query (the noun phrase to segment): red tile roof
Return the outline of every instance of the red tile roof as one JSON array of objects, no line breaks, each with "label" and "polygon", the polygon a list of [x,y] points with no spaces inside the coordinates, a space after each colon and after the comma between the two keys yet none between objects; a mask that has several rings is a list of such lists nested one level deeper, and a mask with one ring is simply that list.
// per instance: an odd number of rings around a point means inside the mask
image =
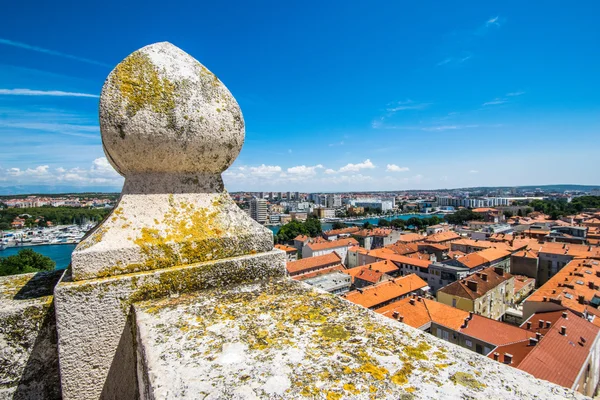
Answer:
[{"label": "red tile roof", "polygon": [[465,266],[471,269],[479,267],[489,262],[489,261],[481,256],[477,253],[470,253],[458,259],[459,262]]},{"label": "red tile roof", "polygon": [[343,265],[339,264],[329,267],[315,271],[300,274],[292,276],[292,279],[297,280],[302,280],[312,278],[320,275],[324,275],[336,271],[345,272],[346,270]]},{"label": "red tile roof", "polygon": [[438,233],[425,237],[424,241],[428,243],[441,243],[453,240],[456,240],[461,238],[462,237],[455,232],[453,231],[448,231],[446,232],[442,232]]},{"label": "red tile roof", "polygon": [[[423,298],[414,300],[411,296],[392,303],[376,310],[376,312],[394,319],[394,313],[397,312],[399,316],[403,317],[403,322],[415,328],[420,328],[429,323],[434,322],[454,330],[458,330],[463,323],[465,318],[469,316],[468,312],[431,300]],[[410,300],[413,299],[412,305]]]},{"label": "red tile roof", "polygon": [[493,319],[487,318],[474,314],[466,327],[460,329],[460,332],[496,346],[500,346],[527,340],[531,337],[535,337],[535,333],[528,331],[517,326],[497,321]]},{"label": "red tile roof", "polygon": [[392,300],[396,299],[423,288],[427,287],[427,283],[415,274],[411,274],[390,281],[382,282],[372,286],[363,289],[350,292],[341,296],[354,303],[361,305],[367,308],[376,308],[380,305]]},{"label": "red tile roof", "polygon": [[274,247],[281,250],[285,251],[287,253],[297,253],[298,250],[294,247],[289,246],[280,244],[276,244]]},{"label": "red tile roof", "polygon": [[316,268],[323,268],[332,266],[337,264],[341,264],[341,257],[337,253],[333,252],[321,256],[309,257],[294,261],[287,262],[286,267],[290,275],[295,275],[303,273],[304,271],[308,272]]},{"label": "red tile roof", "polygon": [[[540,319],[551,322],[551,327],[545,331],[544,335],[540,341],[516,367],[533,375],[538,378],[552,382],[565,387],[573,387],[581,370],[585,367],[592,345],[600,333],[600,328],[570,312],[566,310],[567,318],[563,318],[563,311],[556,311],[533,314],[528,321],[532,322],[531,332],[536,332],[537,322]],[[561,334],[561,326],[566,327],[566,335]]]},{"label": "red tile roof", "polygon": [[401,242],[407,243],[420,241],[424,239],[424,236],[421,235],[416,233],[411,233],[407,234],[401,234],[398,241]]},{"label": "red tile roof", "polygon": [[322,233],[327,236],[332,236],[344,234],[351,234],[359,231],[360,229],[359,227],[353,226],[355,227],[351,227],[329,230]]},{"label": "red tile roof", "polygon": [[320,250],[331,249],[342,247],[350,247],[358,244],[357,239],[349,238],[343,238],[345,239],[340,239],[332,241],[327,241],[315,243],[308,243],[307,246],[314,251]]},{"label": "red tile roof", "polygon": [[[508,273],[498,274],[494,267],[489,267],[458,281],[456,281],[438,290],[438,294],[440,292],[459,297],[472,299],[476,299],[483,296],[490,290],[513,277],[512,275]],[[476,291],[469,288],[468,281],[473,281],[477,283]],[[465,256],[459,260],[462,260],[468,256]],[[486,279],[484,281],[484,274],[486,275]]]},{"label": "red tile roof", "polygon": [[364,270],[370,270],[377,271],[388,274],[393,273],[398,271],[397,267],[394,263],[385,260],[353,268],[348,269],[343,271],[352,277],[352,282],[354,282],[354,278],[358,275]]}]

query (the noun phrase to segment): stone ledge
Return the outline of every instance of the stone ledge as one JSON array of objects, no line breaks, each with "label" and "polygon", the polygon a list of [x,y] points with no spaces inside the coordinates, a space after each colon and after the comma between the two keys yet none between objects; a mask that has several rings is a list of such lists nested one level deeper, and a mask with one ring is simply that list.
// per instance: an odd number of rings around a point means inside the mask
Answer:
[{"label": "stone ledge", "polygon": [[52,271],[0,277],[0,299],[2,306],[0,310],[0,399],[60,399],[60,382],[58,370],[58,362],[56,329],[52,291],[64,271]]},{"label": "stone ledge", "polygon": [[130,307],[135,302],[165,297],[177,296],[183,293],[285,276],[285,252],[274,250],[273,251],[157,270],[83,281],[73,281],[68,271],[55,290],[56,315],[58,328],[60,368],[62,379],[62,394],[64,399],[87,398],[135,398],[137,390],[135,371],[134,341],[130,318]]},{"label": "stone ledge", "polygon": [[375,398],[379,399],[438,398],[493,398],[550,399],[581,398],[577,393],[537,379],[526,373],[503,365],[350,303],[338,297],[312,289],[304,284],[286,279],[182,295],[178,297],[138,303],[134,307],[137,335],[138,380],[141,398],[154,399],[170,398],[187,399],[202,397],[206,399],[233,398]]}]

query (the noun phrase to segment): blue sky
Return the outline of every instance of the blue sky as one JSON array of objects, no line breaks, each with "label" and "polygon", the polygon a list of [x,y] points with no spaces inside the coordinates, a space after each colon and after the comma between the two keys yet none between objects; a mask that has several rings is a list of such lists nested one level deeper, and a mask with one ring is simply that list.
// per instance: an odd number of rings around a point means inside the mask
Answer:
[{"label": "blue sky", "polygon": [[246,142],[238,159],[224,175],[228,190],[305,191],[387,190],[565,183],[600,184],[600,24],[600,2],[583,0],[574,7],[565,1],[357,2],[352,1],[258,2],[112,2],[29,1],[4,4],[0,27],[0,186],[59,186],[77,190],[94,189],[119,190],[123,181],[104,159],[97,120],[98,97],[109,70],[131,52],[153,42],[170,41],[198,59],[223,81],[241,105],[246,124]]}]

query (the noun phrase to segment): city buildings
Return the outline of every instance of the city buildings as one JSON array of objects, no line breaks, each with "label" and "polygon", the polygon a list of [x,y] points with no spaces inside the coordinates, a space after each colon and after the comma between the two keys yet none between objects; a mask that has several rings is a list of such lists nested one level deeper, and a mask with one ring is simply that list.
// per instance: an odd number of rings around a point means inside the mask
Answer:
[{"label": "city buildings", "polygon": [[388,281],[383,282],[347,293],[343,297],[352,302],[374,310],[382,307],[392,302],[413,294],[422,295],[426,294],[429,289],[426,282],[414,274],[404,276]]},{"label": "city buildings", "polygon": [[436,292],[437,300],[441,303],[493,319],[500,320],[504,316],[507,306],[514,302],[514,277],[506,272],[500,267],[490,267],[470,275],[468,277],[452,283],[440,289]]},{"label": "city buildings", "polygon": [[260,198],[253,198],[250,202],[250,217],[256,221],[262,224],[266,223],[267,219],[267,200]]}]

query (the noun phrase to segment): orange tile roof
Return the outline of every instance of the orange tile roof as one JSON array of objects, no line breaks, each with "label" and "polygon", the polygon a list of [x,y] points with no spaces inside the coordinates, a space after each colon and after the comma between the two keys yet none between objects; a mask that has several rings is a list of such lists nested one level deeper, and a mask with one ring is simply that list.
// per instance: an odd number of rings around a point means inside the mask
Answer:
[{"label": "orange tile roof", "polygon": [[348,269],[343,272],[351,276],[353,283],[355,276],[361,273],[361,271],[365,269],[369,270],[378,271],[388,274],[393,273],[398,271],[397,267],[394,263],[385,260]]},{"label": "orange tile roof", "polygon": [[367,308],[376,308],[382,304],[423,288],[427,287],[427,283],[415,274],[411,274],[406,276],[400,277],[390,281],[382,282],[372,286],[363,289],[350,292],[341,296],[354,303],[361,305]]},{"label": "orange tile roof", "polygon": [[360,229],[359,227],[353,226],[354,227],[350,227],[338,229],[334,229],[323,232],[326,236],[333,236],[343,234],[351,234],[359,231]]},{"label": "orange tile roof", "polygon": [[311,238],[305,235],[298,235],[298,236],[294,238],[294,241],[298,241],[305,242],[309,240]]},{"label": "orange tile roof", "polygon": [[495,248],[490,248],[478,252],[475,254],[477,254],[490,262],[503,258],[508,257],[512,254],[510,251],[503,250]]},{"label": "orange tile roof", "polygon": [[336,252],[332,252],[324,255],[304,258],[296,261],[291,261],[287,262],[286,267],[290,275],[295,275],[312,269],[321,267],[323,268],[337,264],[341,264],[341,258]]},{"label": "orange tile roof", "polygon": [[386,255],[386,259],[390,260],[397,264],[401,263],[416,266],[422,268],[428,268],[431,263],[427,258],[427,260],[416,258],[405,256],[393,254],[394,255]]},{"label": "orange tile roof", "polygon": [[315,271],[305,273],[301,274],[295,275],[291,278],[295,280],[303,280],[326,274],[337,271],[343,272],[347,271],[346,270],[343,265],[339,264],[329,267]]},{"label": "orange tile roof", "polygon": [[[482,297],[484,295],[490,290],[513,277],[512,275],[508,273],[498,274],[493,266],[484,269],[461,280],[452,283],[438,290],[438,292],[442,292],[447,294],[464,298],[475,299]],[[469,288],[467,281],[475,281],[477,284],[477,290],[475,291]],[[487,274],[487,279],[483,279],[483,274]],[[462,260],[468,256],[466,256],[458,260]]]},{"label": "orange tile roof", "polygon": [[354,279],[358,279],[369,282],[374,284],[375,283],[380,282],[382,278],[385,274],[383,272],[369,269],[368,268],[364,268],[356,275],[355,275]]},{"label": "orange tile roof", "polygon": [[312,243],[308,243],[307,246],[314,251],[319,250],[331,249],[335,248],[344,247],[350,247],[358,244],[357,239],[349,238],[343,238],[345,239],[340,239],[332,241],[316,242]]},{"label": "orange tile roof", "polygon": [[505,323],[474,314],[465,328],[461,328],[460,332],[496,346],[500,346],[522,341],[527,340],[531,337],[535,337],[535,333],[511,324]]},{"label": "orange tile roof", "polygon": [[512,254],[512,256],[517,257],[526,258],[530,258],[537,259],[538,257],[538,253],[535,251],[531,249],[527,249]]},{"label": "orange tile roof", "polygon": [[[595,296],[600,297],[600,261],[589,259],[574,259],[566,265],[537,290],[526,299],[526,302],[537,302],[552,301],[581,315],[587,307],[585,303],[593,299]],[[584,303],[579,303],[579,296],[584,296]]]},{"label": "orange tile roof", "polygon": [[483,207],[485,208],[476,208],[472,210],[473,212],[478,213],[496,212],[499,212],[499,210],[492,208],[487,208]]},{"label": "orange tile roof", "polygon": [[437,243],[430,243],[426,242],[424,243],[417,243],[419,247],[427,247],[432,248],[436,250],[443,251],[448,251],[449,249],[449,247],[445,245]]},{"label": "orange tile roof", "polygon": [[437,243],[446,242],[452,240],[456,240],[461,238],[462,237],[455,232],[453,231],[448,231],[446,232],[442,232],[431,235],[428,236],[424,238],[424,241],[430,243]]},{"label": "orange tile roof", "polygon": [[397,242],[386,246],[384,247],[393,250],[394,252],[398,254],[403,255],[414,253],[418,251],[418,248],[415,242],[408,243],[404,243],[400,241],[397,241]]},{"label": "orange tile roof", "polygon": [[285,251],[287,253],[296,253],[298,250],[294,247],[289,246],[280,244],[276,244],[274,247],[281,250]]},{"label": "orange tile roof", "polygon": [[514,284],[514,291],[515,293],[519,292],[522,288],[531,283],[535,282],[535,280],[536,279],[521,275],[512,275],[515,277]]},{"label": "orange tile roof", "polygon": [[488,260],[479,255],[476,251],[475,253],[471,253],[459,258],[458,261],[462,264],[470,269],[476,268],[488,263]]},{"label": "orange tile roof", "polygon": [[465,318],[469,316],[468,312],[431,300],[423,298],[419,299],[414,299],[413,304],[411,304],[412,297],[408,297],[392,303],[376,310],[376,312],[394,319],[394,312],[398,312],[399,316],[404,317],[402,322],[415,328],[420,328],[428,323],[433,322],[447,327],[454,330],[458,330],[463,323]]},{"label": "orange tile roof", "polygon": [[[592,346],[600,332],[600,328],[567,310],[567,318],[563,318],[562,311],[535,313],[529,319],[532,323],[531,331],[535,332],[539,318],[551,322],[551,327],[545,333],[540,341],[516,367],[531,374],[540,379],[546,380],[565,387],[573,387],[580,373],[586,366],[586,362],[592,350]],[[566,327],[566,335],[562,335],[560,331],[562,326]]]},{"label": "orange tile roof", "polygon": [[364,229],[353,233],[353,236],[366,237],[376,236],[380,236],[385,237],[391,234],[393,230],[392,229],[384,228],[375,228],[371,229]]},{"label": "orange tile roof", "polygon": [[398,241],[401,242],[407,243],[419,241],[423,240],[424,236],[421,235],[416,233],[411,233],[407,234],[401,234]]},{"label": "orange tile roof", "polygon": [[566,243],[554,242],[550,242],[541,244],[538,250],[539,253],[553,254],[560,255],[569,255],[573,257],[600,258],[600,247],[587,245]]}]

